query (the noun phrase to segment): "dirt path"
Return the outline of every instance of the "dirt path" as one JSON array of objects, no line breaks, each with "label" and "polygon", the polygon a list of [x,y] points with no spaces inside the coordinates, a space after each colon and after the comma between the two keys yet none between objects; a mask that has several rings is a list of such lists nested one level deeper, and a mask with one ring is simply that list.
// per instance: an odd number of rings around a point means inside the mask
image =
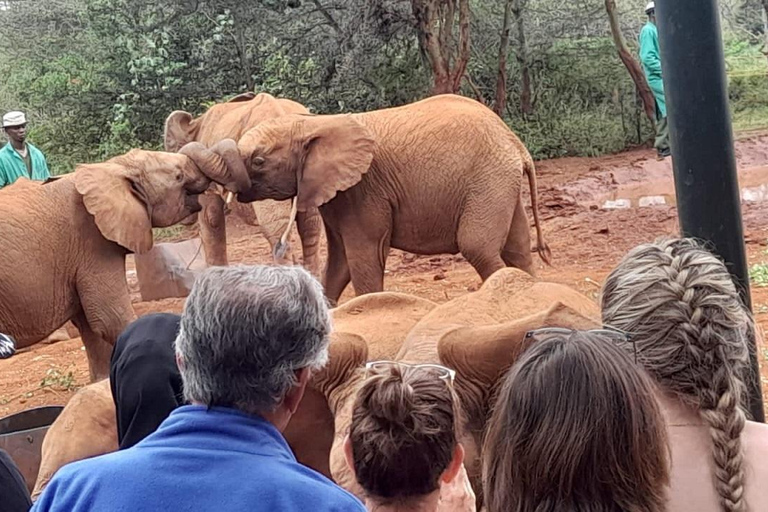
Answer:
[{"label": "dirt path", "polygon": [[[540,277],[572,286],[595,299],[602,281],[623,254],[636,245],[663,235],[676,235],[678,230],[670,161],[657,162],[650,150],[636,150],[602,158],[574,158],[546,161],[537,163],[544,233],[553,253],[553,264],[549,268],[536,258]],[[65,403],[76,388],[87,383],[88,376],[85,355],[79,339],[49,345],[38,345],[0,363],[0,417],[35,406]],[[413,294],[438,302],[443,302],[477,289],[480,278],[462,257],[447,255],[423,258],[393,250],[387,262],[385,289]],[[756,136],[736,142],[742,192],[746,240],[750,265],[768,262],[768,200],[768,136]],[[270,261],[269,244],[252,228],[230,217],[229,244],[230,258],[233,263],[261,263]],[[132,264],[129,258],[128,267],[137,315],[158,311],[181,312],[183,299],[141,302],[131,274]],[[768,328],[768,288],[752,286],[755,316],[763,329]],[[763,366],[763,382],[768,384],[768,352],[761,346],[760,355]],[[185,228],[179,238],[195,236],[194,228]],[[342,302],[353,296],[349,288],[342,297]],[[294,232],[293,247],[300,247]]]}]

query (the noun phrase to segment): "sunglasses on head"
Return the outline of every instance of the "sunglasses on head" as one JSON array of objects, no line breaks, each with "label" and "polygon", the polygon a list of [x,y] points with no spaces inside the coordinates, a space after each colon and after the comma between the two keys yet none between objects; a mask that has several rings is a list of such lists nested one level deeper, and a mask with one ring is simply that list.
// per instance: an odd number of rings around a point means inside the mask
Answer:
[{"label": "sunglasses on head", "polygon": [[553,336],[566,336],[569,340],[575,333],[585,333],[603,337],[618,343],[624,343],[628,342],[632,344],[634,355],[634,361],[637,365],[637,349],[631,335],[620,331],[606,328],[580,331],[573,329],[550,327],[528,331],[525,335],[525,339],[533,341],[541,341]]},{"label": "sunglasses on head", "polygon": [[453,369],[437,364],[428,363],[418,364],[413,364],[395,361],[383,360],[368,362],[366,365],[366,377],[372,374],[388,371],[395,367],[402,368],[411,368],[423,370],[431,374],[452,384],[455,378],[456,373]]}]

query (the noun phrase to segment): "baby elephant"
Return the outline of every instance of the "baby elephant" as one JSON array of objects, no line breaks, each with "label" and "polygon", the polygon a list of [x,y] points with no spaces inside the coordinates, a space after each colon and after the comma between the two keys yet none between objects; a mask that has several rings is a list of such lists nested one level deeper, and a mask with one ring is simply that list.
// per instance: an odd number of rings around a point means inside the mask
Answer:
[{"label": "baby elephant", "polygon": [[237,145],[253,184],[251,190],[238,196],[241,201],[296,198],[298,212],[318,207],[326,229],[328,254],[325,282],[327,298],[336,302],[351,279],[357,295],[382,291],[385,264],[390,247],[418,254],[462,253],[484,280],[504,266],[516,267],[534,275],[528,218],[521,198],[524,176],[529,180],[539,255],[548,264],[550,253],[539,224],[536,180],[533,159],[523,144],[496,114],[476,101],[456,95],[441,95],[400,107],[349,115],[288,115],[263,122],[240,137]]},{"label": "baby elephant", "polygon": [[[74,173],[42,183],[21,179],[0,191],[0,291],[0,330],[15,340],[18,349],[40,342],[70,319],[79,330],[87,353],[92,380],[107,377],[111,349],[117,336],[134,317],[125,275],[125,256],[129,253],[143,253],[151,249],[153,242],[152,228],[170,226],[202,209],[198,199],[213,179],[235,193],[250,184],[233,145],[223,144],[209,150],[193,145],[184,148],[181,154],[135,150],[101,163],[79,165]],[[226,162],[236,162],[232,169]]]}]

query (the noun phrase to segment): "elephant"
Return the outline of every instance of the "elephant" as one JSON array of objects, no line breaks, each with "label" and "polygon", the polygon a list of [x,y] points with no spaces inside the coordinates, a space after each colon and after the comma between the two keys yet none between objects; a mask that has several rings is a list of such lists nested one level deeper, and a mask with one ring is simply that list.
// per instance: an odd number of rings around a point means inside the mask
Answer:
[{"label": "elephant", "polygon": [[[418,321],[408,333],[393,360],[408,363],[440,363],[456,371],[454,385],[461,404],[462,443],[465,450],[464,463],[475,493],[479,511],[483,500],[481,480],[480,450],[495,391],[506,372],[527,346],[525,333],[533,329],[553,326],[578,329],[594,328],[600,325],[600,310],[593,300],[564,285],[538,281],[518,268],[503,268],[492,275],[478,290],[435,307]],[[364,494],[346,463],[343,446],[345,437],[348,433],[354,399],[363,381],[365,363],[381,356],[370,357],[376,349],[375,340],[347,336],[332,340],[328,365],[312,379],[311,386],[325,395],[335,423],[329,463],[332,477],[342,487],[362,498]]]},{"label": "elephant", "polygon": [[[68,463],[116,451],[118,447],[116,413],[108,378],[80,388],[69,401],[47,432],[42,445],[40,470],[32,493],[33,501],[43,491],[57,470]],[[336,345],[348,339],[367,340],[371,346],[370,354],[377,358],[391,358],[396,354],[410,329],[426,314],[438,305],[433,302],[405,294],[390,292],[382,292],[353,299],[332,311],[334,329],[332,345]],[[334,419],[325,396],[318,389],[308,388],[296,414],[291,420],[284,434],[299,461],[330,478],[329,455],[334,438]],[[386,323],[388,329],[380,329]]]},{"label": "elephant", "polygon": [[116,416],[109,379],[104,379],[78,389],[46,432],[41,448],[41,461],[36,482],[31,494],[32,499],[36,500],[48,484],[57,470],[66,463],[116,451],[119,447],[116,430]]},{"label": "elephant", "polygon": [[[302,105],[292,100],[276,98],[269,94],[248,92],[236,96],[226,102],[215,104],[196,119],[190,113],[180,110],[172,112],[166,119],[164,131],[164,146],[166,151],[175,152],[190,142],[197,141],[209,147],[227,138],[237,141],[242,134],[266,120],[289,114],[305,114],[310,112]],[[295,260],[293,253],[281,243],[281,236],[292,227],[289,222],[291,201],[277,201],[269,199],[248,204],[233,202],[232,208],[247,224],[258,225],[270,244],[278,264],[293,264]],[[197,218],[206,261],[210,265],[228,265],[227,255],[224,201],[220,194],[211,190],[212,197]],[[296,215],[297,229],[302,243],[303,266],[315,276],[320,278],[320,260],[319,247],[322,234],[322,220],[317,209],[309,209]],[[193,223],[193,219],[185,219],[185,224]]]},{"label": "elephant", "polygon": [[[333,309],[333,331],[327,366],[312,377],[303,400],[284,434],[299,461],[331,478],[344,488],[362,498],[363,492],[346,463],[342,445],[349,428],[352,404],[363,380],[365,363],[372,360],[388,359],[408,363],[426,362],[443,364],[457,371],[454,385],[461,404],[465,465],[480,507],[483,498],[480,480],[480,447],[495,390],[510,367],[527,346],[524,333],[536,328],[553,326],[580,329],[600,326],[600,310],[593,300],[564,285],[537,281],[524,271],[514,268],[503,268],[492,275],[478,290],[439,305],[421,298],[392,292],[378,292],[357,297]],[[47,434],[43,449],[39,482],[44,482],[61,466],[72,461],[110,451],[116,443],[115,411],[112,400],[69,403]],[[111,419],[108,428],[95,426],[94,416]],[[86,438],[89,447],[77,453],[67,447],[80,444]],[[67,418],[81,418],[75,426],[64,427]],[[86,410],[67,413],[67,409],[75,406]]]},{"label": "elephant", "polygon": [[350,281],[357,295],[382,291],[386,258],[391,247],[418,254],[461,253],[484,279],[505,266],[516,267],[536,276],[531,254],[529,223],[522,200],[522,174],[527,174],[540,257],[549,265],[551,252],[543,237],[538,215],[538,194],[533,159],[523,144],[496,114],[475,100],[451,94],[434,96],[408,105],[363,113],[335,115],[291,114],[262,122],[241,136],[237,144],[253,186],[237,195],[240,201],[296,199],[297,212],[318,208],[325,228],[328,252],[324,281],[327,298],[335,304]]},{"label": "elephant", "polygon": [[[220,154],[194,147],[181,154],[135,150],[100,163],[78,165],[75,172],[40,183],[24,179],[0,190],[0,303],[0,331],[12,335],[20,349],[38,343],[71,319],[80,332],[88,359],[91,381],[107,376],[111,351],[117,336],[135,317],[126,281],[125,256],[130,252],[143,254],[153,246],[153,228],[170,226],[201,209],[200,199],[214,177],[233,191],[250,185],[243,167],[232,172],[221,161],[241,164],[238,157],[231,159],[233,146]],[[215,151],[227,149],[225,143]]]}]

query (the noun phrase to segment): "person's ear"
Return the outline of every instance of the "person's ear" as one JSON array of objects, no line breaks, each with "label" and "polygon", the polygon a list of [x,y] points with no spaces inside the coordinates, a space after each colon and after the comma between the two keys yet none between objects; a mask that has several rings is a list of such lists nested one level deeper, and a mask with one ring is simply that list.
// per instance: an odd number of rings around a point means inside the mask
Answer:
[{"label": "person's ear", "polygon": [[295,414],[302,399],[307,385],[310,379],[311,370],[307,367],[295,371],[297,382],[297,384],[290,389],[285,398],[285,404],[291,415]]},{"label": "person's ear", "polygon": [[463,464],[465,452],[462,444],[458,442],[454,450],[453,457],[450,463],[441,476],[441,481],[444,483],[449,483],[457,476]]},{"label": "person's ear", "polygon": [[184,366],[184,362],[182,356],[178,353],[175,354],[175,359],[177,367],[181,370]]},{"label": "person's ear", "polygon": [[350,470],[356,479],[355,473],[354,460],[351,440],[348,434],[347,434],[344,441],[343,446],[343,450],[346,462]]}]

